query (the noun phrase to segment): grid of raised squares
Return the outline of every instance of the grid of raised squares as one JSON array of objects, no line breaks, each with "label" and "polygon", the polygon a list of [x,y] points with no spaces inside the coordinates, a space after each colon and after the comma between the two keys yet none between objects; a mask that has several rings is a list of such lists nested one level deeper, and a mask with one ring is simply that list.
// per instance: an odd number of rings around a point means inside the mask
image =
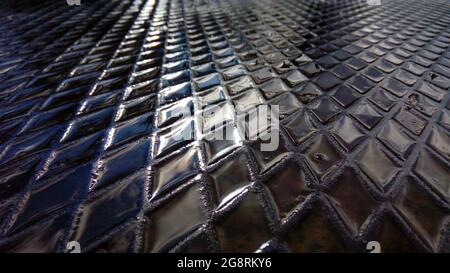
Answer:
[{"label": "grid of raised squares", "polygon": [[[382,6],[368,6],[365,1],[214,1],[205,6],[202,1],[148,0],[100,1],[77,10],[45,2],[34,8],[30,22],[4,23],[5,37],[0,40],[5,52],[1,52],[0,169],[0,251],[65,251],[66,241],[78,240],[85,251],[142,251],[146,252],[195,251],[285,252],[364,251],[367,241],[380,241],[383,251],[450,251],[450,137],[450,108],[448,91],[450,86],[450,21],[448,1],[390,1]],[[261,122],[247,111],[258,105],[280,106],[280,127],[269,124],[271,134],[279,137],[279,144],[274,150],[262,150],[267,127],[253,132],[249,125]],[[227,127],[224,141],[208,138]]]}]

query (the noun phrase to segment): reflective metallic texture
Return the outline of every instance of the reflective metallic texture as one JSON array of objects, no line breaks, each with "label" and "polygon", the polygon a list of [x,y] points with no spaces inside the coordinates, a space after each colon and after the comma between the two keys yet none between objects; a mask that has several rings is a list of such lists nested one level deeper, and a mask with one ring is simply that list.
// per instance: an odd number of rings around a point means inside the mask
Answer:
[{"label": "reflective metallic texture", "polygon": [[[81,6],[70,6],[63,0],[46,1],[1,1],[0,18],[0,252],[66,252],[67,242],[78,241],[83,252],[367,252],[366,244],[371,241],[380,242],[382,252],[450,252],[450,247],[450,4],[449,0],[417,1],[401,0],[381,1],[381,5],[370,5],[360,0],[322,1],[149,0],[97,1],[81,0]],[[278,105],[280,109],[279,146],[273,151],[261,151],[260,139],[249,141],[237,131],[241,121],[231,109],[235,106]],[[209,140],[200,133],[203,126],[214,129],[225,122],[235,130],[225,141]],[[219,112],[201,119],[212,105],[226,106]],[[195,115],[191,117],[178,115],[184,111]],[[176,137],[187,132],[190,138]]]}]

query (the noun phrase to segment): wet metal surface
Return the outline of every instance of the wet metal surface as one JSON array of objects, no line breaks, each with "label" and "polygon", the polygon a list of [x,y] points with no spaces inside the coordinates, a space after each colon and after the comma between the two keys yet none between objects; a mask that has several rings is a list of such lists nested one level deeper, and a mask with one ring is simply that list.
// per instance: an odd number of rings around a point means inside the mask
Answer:
[{"label": "wet metal surface", "polygon": [[[4,4],[0,12],[0,252],[65,252],[67,241],[78,241],[83,252],[365,252],[368,241],[379,241],[382,252],[450,252],[450,2],[446,0],[420,1],[383,1],[379,7],[357,0],[335,1],[132,0],[114,1],[83,1],[81,6],[69,6],[62,0]],[[247,141],[239,129],[243,116],[236,117],[232,107],[242,113],[252,105],[280,105],[279,145],[274,151],[261,151],[261,140]],[[202,129],[217,128],[225,124],[233,129],[226,140],[211,140],[199,133]],[[223,106],[217,114],[212,110],[214,105]],[[206,113],[201,123],[198,116]],[[191,137],[180,139],[181,134]]]}]

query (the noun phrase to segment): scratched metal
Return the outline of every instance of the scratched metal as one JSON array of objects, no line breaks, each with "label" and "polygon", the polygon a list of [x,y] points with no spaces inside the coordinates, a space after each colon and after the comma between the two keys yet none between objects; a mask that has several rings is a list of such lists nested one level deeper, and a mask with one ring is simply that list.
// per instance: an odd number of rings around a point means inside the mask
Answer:
[{"label": "scratched metal", "polygon": [[[365,252],[368,241],[379,241],[382,252],[450,252],[450,2],[446,0],[424,1],[384,1],[377,7],[358,0],[330,1],[139,0],[99,1],[81,0],[82,6],[68,6],[64,0],[52,1],[3,1],[0,14],[0,252],[65,252],[68,241],[79,241],[82,252]],[[276,151],[264,152],[259,149],[259,142],[241,141],[238,137],[224,142],[209,141],[193,133],[192,140],[177,141],[174,134],[200,126],[195,118],[180,119],[176,114],[183,109],[199,114],[212,104],[221,105],[279,104],[281,111],[280,146]],[[224,121],[226,112],[221,114],[209,123]]]}]

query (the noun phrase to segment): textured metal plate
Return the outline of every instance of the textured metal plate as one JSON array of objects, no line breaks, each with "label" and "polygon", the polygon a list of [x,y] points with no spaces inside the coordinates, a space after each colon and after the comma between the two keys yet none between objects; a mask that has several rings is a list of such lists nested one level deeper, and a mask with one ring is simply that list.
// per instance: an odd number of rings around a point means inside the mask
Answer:
[{"label": "textured metal plate", "polygon": [[[255,252],[366,252],[366,244],[371,241],[380,242],[382,252],[450,252],[450,94],[450,4],[449,0],[421,1],[384,1],[377,7],[362,1],[284,1],[168,0],[81,1],[82,6],[68,6],[64,0],[3,4],[0,11],[0,252],[65,252],[67,241],[78,241],[83,252]],[[184,109],[200,115],[211,104],[224,105],[279,104],[281,113],[280,146],[274,151],[266,152],[259,150],[259,141],[246,141],[239,137],[226,141],[209,141],[198,133],[198,118],[181,118],[176,114]],[[193,138],[179,141],[175,135],[191,129]],[[207,122],[215,123],[227,119],[227,113],[220,113]],[[236,128],[238,121],[231,115],[230,123]]]}]

